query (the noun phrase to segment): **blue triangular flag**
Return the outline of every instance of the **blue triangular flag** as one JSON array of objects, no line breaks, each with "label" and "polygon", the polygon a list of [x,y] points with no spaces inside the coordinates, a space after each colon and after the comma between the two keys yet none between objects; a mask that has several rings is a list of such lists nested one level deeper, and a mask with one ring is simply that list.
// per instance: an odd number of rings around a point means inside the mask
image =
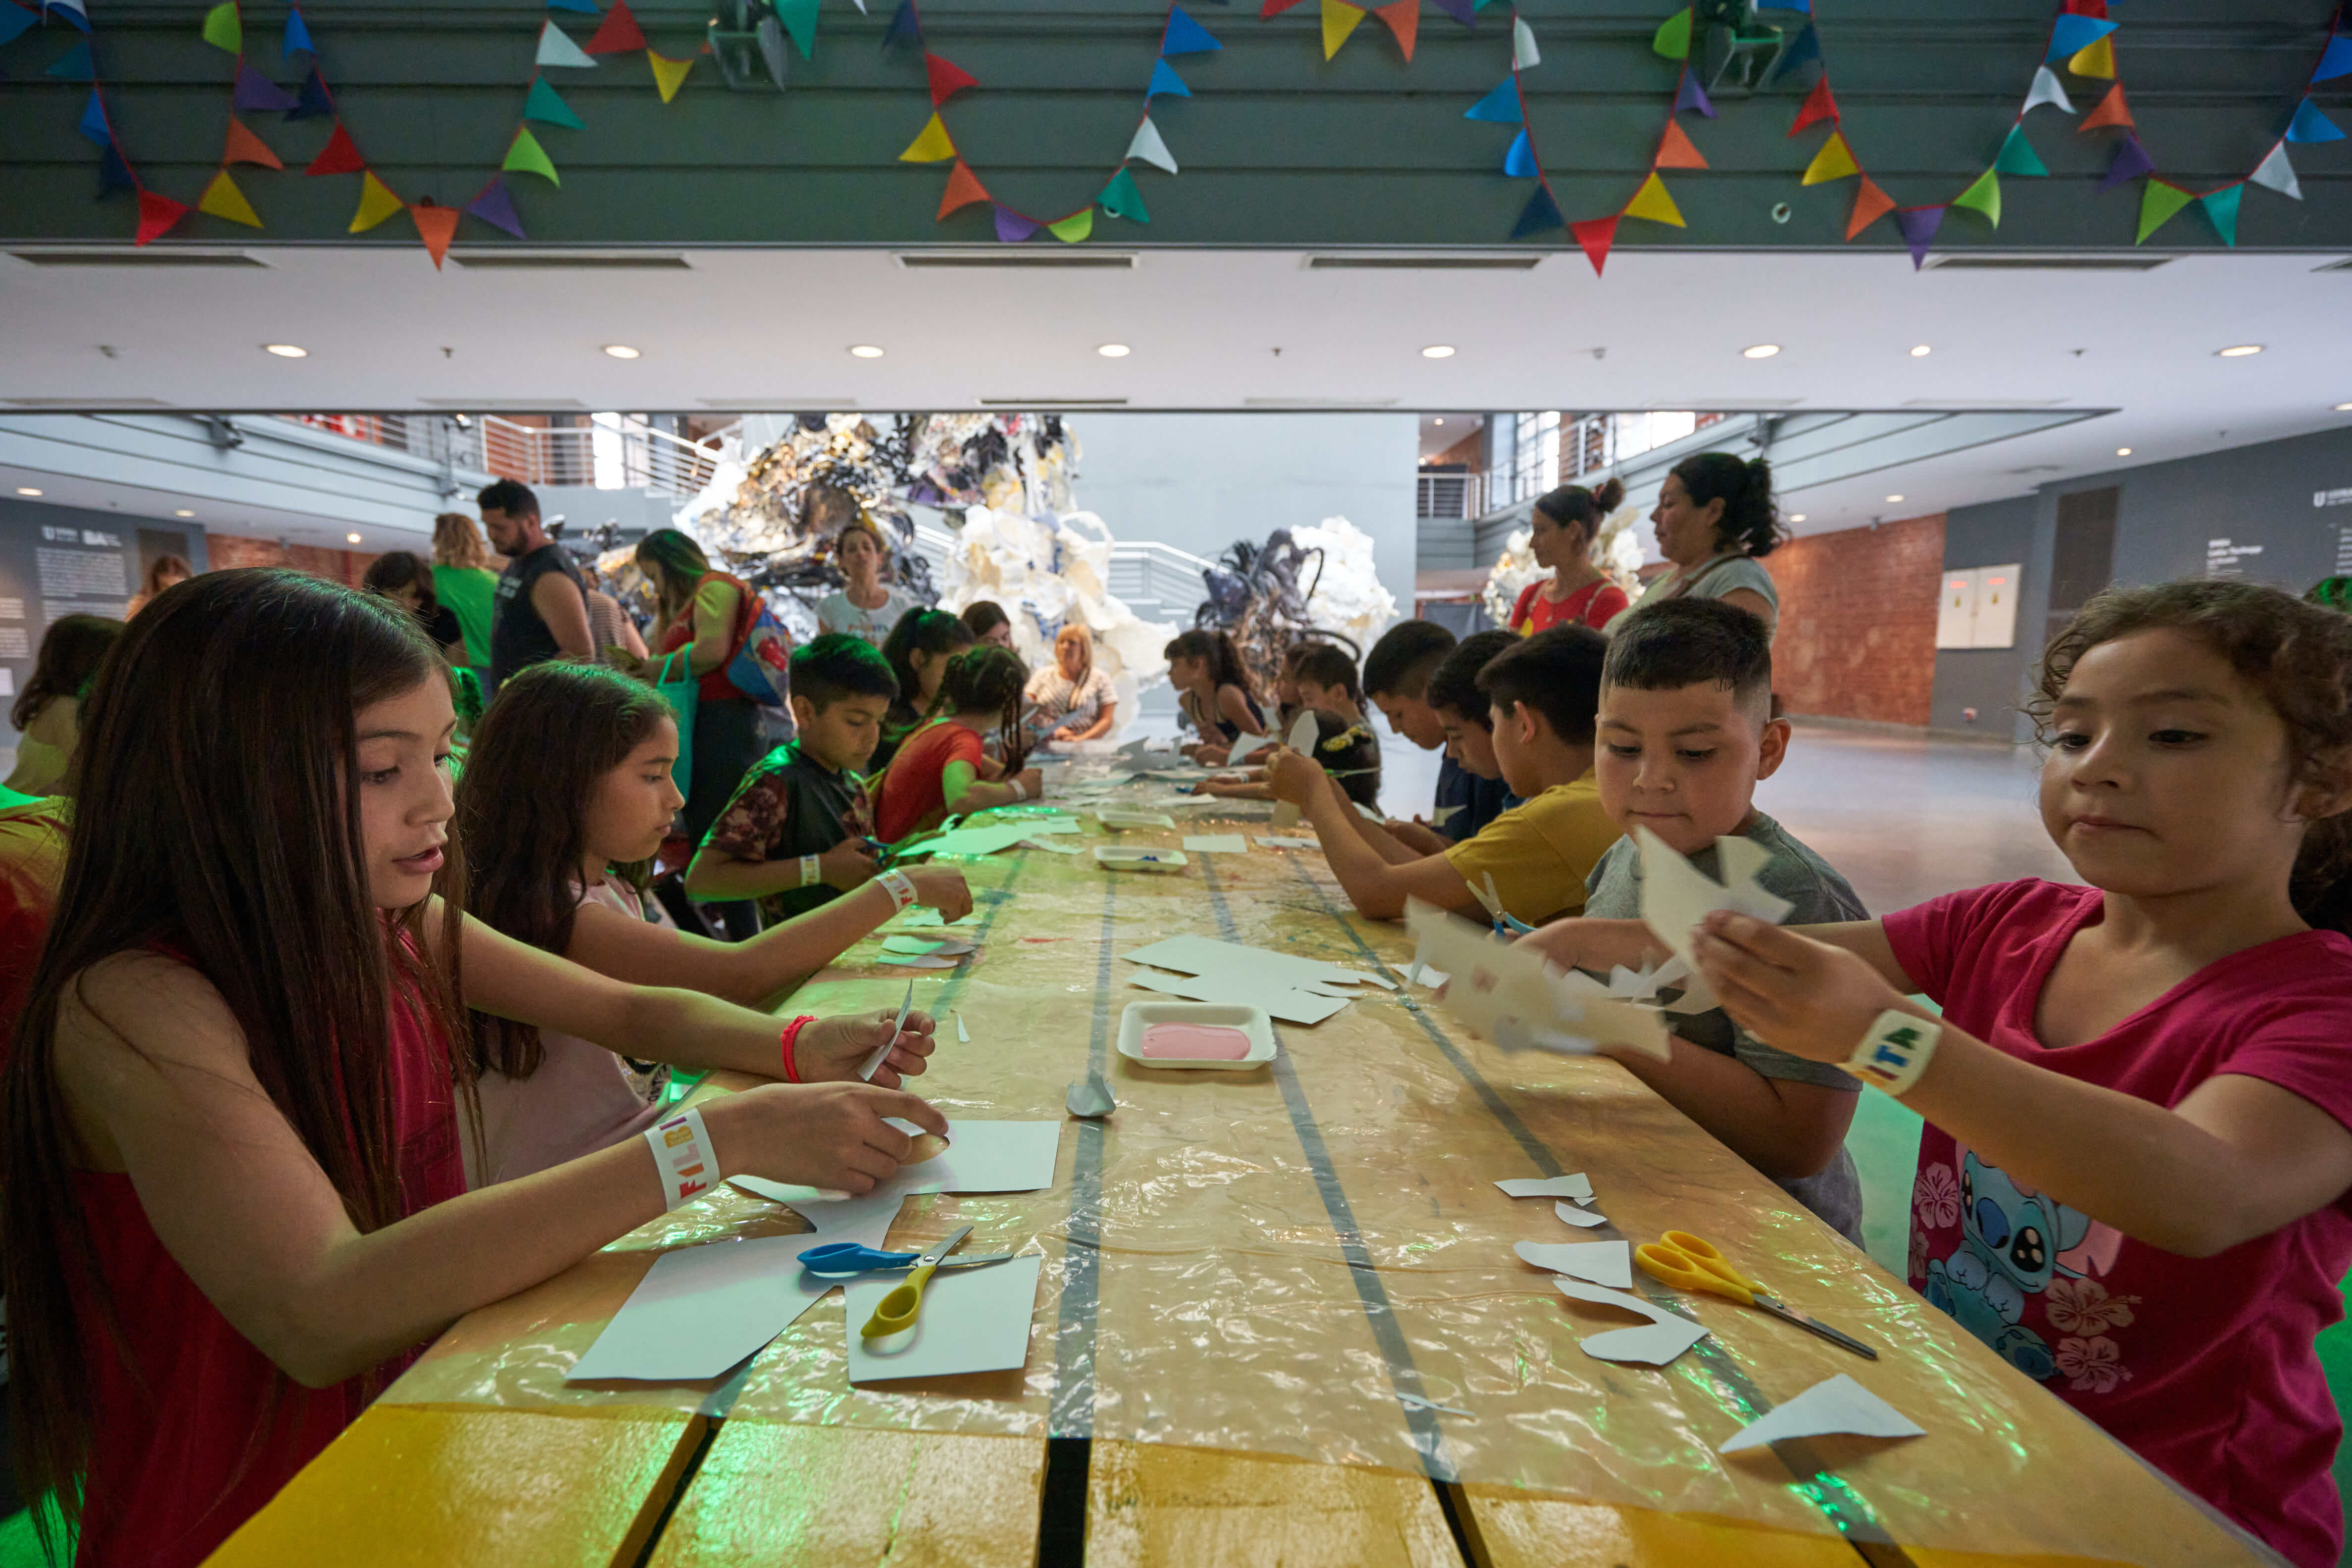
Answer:
[{"label": "blue triangular flag", "polygon": [[1513,78],[1506,79],[1465,112],[1465,118],[1498,123],[1520,124],[1524,120],[1517,80]]},{"label": "blue triangular flag", "polygon": [[1220,50],[1223,45],[1179,6],[1171,5],[1163,37],[1162,56],[1169,56]]},{"label": "blue triangular flag", "polygon": [[1946,208],[1940,205],[1911,209],[1897,209],[1894,216],[1914,261],[1915,270],[1919,269],[1943,219]]},{"label": "blue triangular flag", "polygon": [[0,45],[5,45],[31,27],[37,20],[35,13],[9,0],[0,0]]},{"label": "blue triangular flag", "polygon": [[89,37],[78,37],[68,52],[47,68],[45,74],[51,77],[81,81],[94,81],[96,76]]},{"label": "blue triangular flag", "polygon": [[2330,39],[2320,61],[2310,79],[2314,83],[2352,74],[2352,37],[2337,36]]},{"label": "blue triangular flag", "polygon": [[522,118],[543,123],[583,130],[583,123],[563,100],[543,76],[534,79],[528,93]]},{"label": "blue triangular flag", "polygon": [[2109,168],[2097,189],[2103,194],[2122,183],[2151,173],[2154,167],[2152,159],[2135,135],[2127,132],[2118,144]]},{"label": "blue triangular flag", "polygon": [[1536,233],[1564,226],[1564,219],[1556,203],[1546,186],[1538,182],[1514,227],[1510,237],[1517,239]]},{"label": "blue triangular flag", "polygon": [[95,144],[102,148],[111,147],[113,140],[99,89],[93,87],[90,90],[79,123],[79,132]]},{"label": "blue triangular flag", "polygon": [[306,77],[299,89],[296,106],[287,111],[288,120],[292,120],[334,114],[332,100],[318,70],[314,68]]},{"label": "blue triangular flag", "polygon": [[100,198],[114,190],[137,189],[137,181],[117,147],[110,142],[102,150],[100,170]]},{"label": "blue triangular flag", "polygon": [[2054,22],[2045,60],[2054,61],[2073,56],[2116,29],[2118,25],[2111,20],[2068,13],[2059,16]]},{"label": "blue triangular flag", "polygon": [[1147,89],[1147,101],[1153,97],[1163,95],[1191,97],[1190,89],[1164,58],[1156,61],[1154,70]]},{"label": "blue triangular flag", "polygon": [[45,16],[49,11],[58,11],[68,16],[74,26],[85,34],[90,33],[90,26],[81,0],[46,0],[41,8]]},{"label": "blue triangular flag", "polygon": [[1507,154],[1504,166],[1505,173],[1511,177],[1526,177],[1537,175],[1539,172],[1528,132],[1523,127],[1517,135]]},{"label": "blue triangular flag", "polygon": [[1685,70],[1676,98],[1673,112],[1677,113],[1694,110],[1709,119],[1717,118],[1717,114],[1696,75]]},{"label": "blue triangular flag", "polygon": [[1475,27],[1475,5],[1471,0],[1433,0],[1439,8],[1466,27]]},{"label": "blue triangular flag", "polygon": [[315,47],[299,8],[289,10],[286,22],[281,47],[281,55],[289,58],[296,55],[315,56]]},{"label": "blue triangular flag", "polygon": [[1772,79],[1777,80],[1807,63],[1819,63],[1823,58],[1815,28],[1809,23],[1783,52],[1772,74]]},{"label": "blue triangular flag", "polygon": [[899,0],[883,42],[884,47],[901,42],[920,43],[922,36],[919,19],[912,0]]},{"label": "blue triangular flag", "polygon": [[591,16],[600,15],[593,0],[546,0],[550,9],[559,9]]},{"label": "blue triangular flag", "polygon": [[511,197],[500,176],[493,176],[488,185],[463,210],[520,238],[527,238],[514,208]]},{"label": "blue triangular flag", "polygon": [[[2284,136],[2286,142],[2302,143],[2323,142],[2342,139],[2346,133],[2329,120],[2306,98],[2301,102]],[[58,74],[53,68],[52,74]]]}]

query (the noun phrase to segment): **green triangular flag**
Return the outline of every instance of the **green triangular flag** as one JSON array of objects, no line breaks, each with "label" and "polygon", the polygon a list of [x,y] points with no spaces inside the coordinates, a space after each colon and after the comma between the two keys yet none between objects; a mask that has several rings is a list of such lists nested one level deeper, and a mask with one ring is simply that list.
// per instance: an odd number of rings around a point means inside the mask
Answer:
[{"label": "green triangular flag", "polygon": [[1046,226],[1057,238],[1066,243],[1076,243],[1083,241],[1090,236],[1093,219],[1093,209],[1090,205],[1079,212]]},{"label": "green triangular flag", "polygon": [[2014,125],[2002,145],[1993,166],[1998,173],[2020,176],[2046,177],[2049,172],[2026,136],[2022,124]]},{"label": "green triangular flag", "polygon": [[1678,60],[1688,59],[1692,37],[1692,18],[1690,10],[1685,8],[1675,12],[1660,26],[1654,36],[1653,47],[1654,52],[1664,58]]},{"label": "green triangular flag", "polygon": [[774,9],[805,59],[812,58],[818,16],[819,0],[775,0]]},{"label": "green triangular flag", "polygon": [[2243,184],[2235,184],[2204,195],[2200,199],[2208,216],[2225,244],[2234,247],[2236,242],[2238,216]]},{"label": "green triangular flag", "polygon": [[535,173],[560,186],[560,176],[547,153],[527,128],[520,128],[501,166],[503,170]]},{"label": "green triangular flag", "polygon": [[1107,214],[1141,223],[1150,223],[1150,216],[1132,174],[1127,168],[1121,167],[1096,199]]},{"label": "green triangular flag", "polygon": [[1979,179],[1950,203],[1950,206],[1969,208],[1979,212],[1997,229],[2000,216],[2000,196],[1998,175],[1994,170],[1989,168]]},{"label": "green triangular flag", "polygon": [[2136,243],[2142,243],[2191,199],[2189,194],[2177,186],[2151,178],[2145,184],[2137,234]]},{"label": "green triangular flag", "polygon": [[206,12],[201,34],[206,42],[232,55],[242,55],[241,21],[236,0],[224,0]]},{"label": "green triangular flag", "polygon": [[521,117],[527,120],[576,129],[584,128],[584,124],[562,99],[544,78],[533,79]]}]

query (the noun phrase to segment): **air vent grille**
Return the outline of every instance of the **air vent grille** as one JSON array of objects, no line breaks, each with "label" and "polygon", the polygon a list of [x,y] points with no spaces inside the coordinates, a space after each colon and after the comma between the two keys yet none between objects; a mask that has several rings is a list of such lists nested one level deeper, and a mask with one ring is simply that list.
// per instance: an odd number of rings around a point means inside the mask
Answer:
[{"label": "air vent grille", "polygon": [[470,270],[692,270],[691,264],[684,255],[670,253],[609,253],[518,252],[497,249],[471,251],[453,249],[447,254],[450,262]]},{"label": "air vent grille", "polygon": [[267,268],[268,263],[245,252],[187,250],[152,246],[145,247],[50,247],[13,250],[8,253],[14,259],[37,267],[82,267],[173,268]]},{"label": "air vent grille", "polygon": [[1073,249],[1053,250],[1008,247],[1003,250],[980,252],[927,251],[894,253],[898,264],[905,269],[1045,270],[1133,270],[1139,263],[1135,253]]},{"label": "air vent grille", "polygon": [[1987,256],[1956,253],[1930,257],[1926,263],[1926,269],[1961,270],[2107,272],[2147,272],[2168,264],[2173,258],[2162,256]]},{"label": "air vent grille", "polygon": [[1305,264],[1308,270],[1376,270],[1529,271],[1542,263],[1544,256],[1540,253],[1441,256],[1359,255],[1309,255]]},{"label": "air vent grille", "polygon": [[1124,396],[1087,397],[1064,396],[982,396],[977,401],[980,407],[1048,410],[1052,409],[1120,406],[1126,405],[1129,400]]}]

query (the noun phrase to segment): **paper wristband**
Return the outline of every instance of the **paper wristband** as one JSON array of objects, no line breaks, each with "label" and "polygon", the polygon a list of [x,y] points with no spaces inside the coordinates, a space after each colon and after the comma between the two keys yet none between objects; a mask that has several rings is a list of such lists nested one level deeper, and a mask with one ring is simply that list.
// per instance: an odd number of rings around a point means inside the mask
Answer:
[{"label": "paper wristband", "polygon": [[1015,803],[1026,801],[1028,797],[1025,786],[1018,777],[1011,777],[1006,781],[1013,791]]},{"label": "paper wristband", "polygon": [[1941,1037],[1940,1025],[1897,1009],[1887,1009],[1874,1021],[1855,1053],[1842,1065],[1844,1070],[1897,1098],[1907,1092],[1923,1074]]},{"label": "paper wristband", "polygon": [[782,1030],[780,1038],[781,1058],[786,1082],[797,1084],[807,1081],[799,1073],[796,1059],[796,1044],[798,1037],[803,1027],[815,1021],[814,1016],[801,1016],[791,1021]]},{"label": "paper wristband", "polygon": [[689,1109],[656,1125],[643,1135],[653,1152],[667,1209],[674,1211],[710,1189],[721,1177],[699,1110]]},{"label": "paper wristband", "polygon": [[818,857],[814,855],[803,855],[798,858],[800,886],[805,888],[815,884],[821,880],[822,874]]},{"label": "paper wristband", "polygon": [[916,894],[910,879],[901,871],[891,869],[877,874],[876,880],[890,899],[894,907],[894,913],[904,910],[915,901]]}]

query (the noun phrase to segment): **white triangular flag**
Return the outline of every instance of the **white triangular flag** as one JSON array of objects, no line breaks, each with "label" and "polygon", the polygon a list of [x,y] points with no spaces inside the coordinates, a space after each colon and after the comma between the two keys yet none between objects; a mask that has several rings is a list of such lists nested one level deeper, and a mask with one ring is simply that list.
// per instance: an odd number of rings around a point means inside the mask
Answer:
[{"label": "white triangular flag", "polygon": [[1514,18],[1514,70],[1523,70],[1540,64],[1540,57],[1532,30],[1523,18]]},{"label": "white triangular flag", "polygon": [[1840,1374],[1817,1384],[1766,1414],[1721,1446],[1718,1452],[1732,1453],[1783,1440],[1838,1433],[1885,1438],[1921,1436],[1926,1431],[1847,1375]]},{"label": "white triangular flag", "polygon": [[2021,117],[2041,104],[2051,104],[2072,115],[2078,112],[2068,97],[2056,75],[2045,65],[2038,68],[2021,113]]},{"label": "white triangular flag", "polygon": [[1139,159],[1161,168],[1171,174],[1179,173],[1178,166],[1152,120],[1147,116],[1139,127],[1125,155],[1129,159]]},{"label": "white triangular flag", "polygon": [[550,19],[544,23],[534,62],[541,67],[596,68],[600,63],[586,53]]},{"label": "white triangular flag", "polygon": [[2273,189],[2290,199],[2302,200],[2298,179],[2282,142],[2274,146],[2249,177],[2251,183]]}]

